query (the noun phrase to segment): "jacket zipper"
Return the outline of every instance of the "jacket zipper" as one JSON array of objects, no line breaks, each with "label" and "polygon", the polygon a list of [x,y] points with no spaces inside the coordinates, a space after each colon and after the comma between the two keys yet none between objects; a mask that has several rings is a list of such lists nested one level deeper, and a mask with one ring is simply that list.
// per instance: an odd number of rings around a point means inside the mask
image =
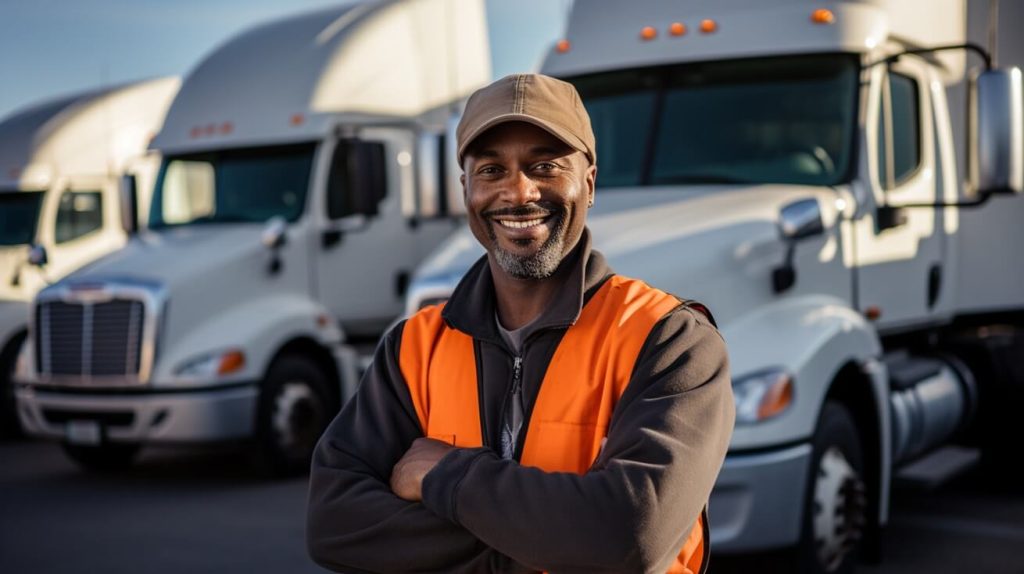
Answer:
[{"label": "jacket zipper", "polygon": [[[509,416],[510,405],[513,413],[517,404],[522,405],[521,400],[522,372],[522,355],[513,355],[513,374],[511,386],[503,402],[502,409],[502,419],[507,422],[510,432],[515,430],[513,417]],[[519,422],[519,432],[515,432],[515,436],[508,437],[513,441],[510,446],[511,452],[511,459],[518,460],[517,453],[519,441],[518,439],[524,423],[521,419]]]}]

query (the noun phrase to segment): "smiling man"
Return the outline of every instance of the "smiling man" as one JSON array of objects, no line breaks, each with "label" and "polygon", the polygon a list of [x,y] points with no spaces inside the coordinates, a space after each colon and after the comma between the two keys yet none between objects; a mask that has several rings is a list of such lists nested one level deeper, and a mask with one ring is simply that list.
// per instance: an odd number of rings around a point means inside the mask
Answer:
[{"label": "smiling man", "polygon": [[586,110],[572,85],[541,75],[511,75],[472,95],[457,133],[469,226],[488,253],[464,277],[447,304],[423,309],[385,335],[358,392],[323,435],[312,464],[307,536],[311,556],[322,566],[345,572],[705,572],[709,552],[706,504],[726,452],[735,417],[725,347],[706,309],[612,272],[599,252],[592,249],[585,222],[594,198],[597,171],[594,136]]}]

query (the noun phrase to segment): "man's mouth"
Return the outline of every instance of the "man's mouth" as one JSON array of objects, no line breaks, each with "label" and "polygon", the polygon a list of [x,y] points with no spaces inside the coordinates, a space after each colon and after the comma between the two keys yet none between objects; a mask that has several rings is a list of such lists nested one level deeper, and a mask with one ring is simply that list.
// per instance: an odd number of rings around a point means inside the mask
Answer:
[{"label": "man's mouth", "polygon": [[548,217],[542,217],[540,218],[525,220],[515,220],[495,219],[499,224],[510,229],[525,229],[542,224]]}]

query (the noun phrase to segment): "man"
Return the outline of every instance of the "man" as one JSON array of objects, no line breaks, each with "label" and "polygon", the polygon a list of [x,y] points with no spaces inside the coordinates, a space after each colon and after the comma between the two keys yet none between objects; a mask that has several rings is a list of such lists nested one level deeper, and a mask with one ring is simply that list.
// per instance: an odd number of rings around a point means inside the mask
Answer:
[{"label": "man", "polygon": [[322,566],[345,572],[457,571],[462,572],[703,572],[709,555],[705,505],[726,452],[735,416],[724,344],[705,311],[632,279],[614,275],[598,252],[592,250],[584,219],[593,201],[597,173],[594,137],[586,110],[572,85],[541,75],[511,75],[472,95],[456,134],[470,228],[488,252],[464,277],[446,305],[426,308],[385,335],[358,392],[320,439],[312,466],[307,537],[311,555]]}]

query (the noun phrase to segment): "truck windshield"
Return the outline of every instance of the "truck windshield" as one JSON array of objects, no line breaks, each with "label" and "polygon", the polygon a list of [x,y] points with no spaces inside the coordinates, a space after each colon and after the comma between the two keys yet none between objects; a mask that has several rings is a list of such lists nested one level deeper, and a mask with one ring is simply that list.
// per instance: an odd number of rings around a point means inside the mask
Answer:
[{"label": "truck windshield", "polygon": [[42,192],[0,191],[0,245],[9,246],[31,244],[34,240],[44,193]]},{"label": "truck windshield", "polygon": [[153,198],[150,220],[150,228],[210,223],[264,222],[275,216],[281,216],[290,221],[296,221],[302,214],[308,189],[315,144],[301,144],[275,147],[217,151],[198,154],[166,157],[162,165]]},{"label": "truck windshield", "polygon": [[856,56],[838,54],[693,63],[596,74],[569,79],[576,85],[591,116],[598,145],[599,187],[610,187],[700,183],[783,183],[831,186],[849,179],[854,138],[859,65]]}]

